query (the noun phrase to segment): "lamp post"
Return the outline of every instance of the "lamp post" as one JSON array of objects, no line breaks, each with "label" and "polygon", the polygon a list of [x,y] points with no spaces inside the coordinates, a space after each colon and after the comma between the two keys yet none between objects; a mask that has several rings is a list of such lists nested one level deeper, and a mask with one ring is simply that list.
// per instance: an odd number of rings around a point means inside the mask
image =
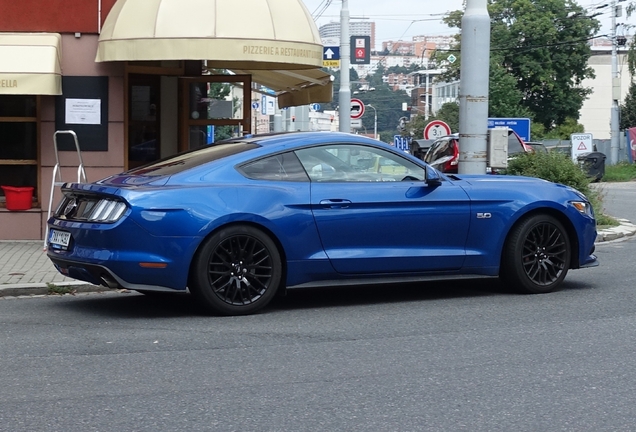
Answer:
[{"label": "lamp post", "polygon": [[378,140],[377,133],[377,111],[375,107],[373,105],[369,104],[368,103],[367,107],[373,108],[374,112],[374,139]]}]

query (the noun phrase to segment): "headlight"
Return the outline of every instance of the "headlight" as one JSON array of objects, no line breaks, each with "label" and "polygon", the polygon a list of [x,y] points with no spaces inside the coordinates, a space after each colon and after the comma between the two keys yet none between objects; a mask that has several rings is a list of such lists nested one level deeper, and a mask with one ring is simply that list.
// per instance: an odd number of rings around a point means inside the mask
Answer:
[{"label": "headlight", "polygon": [[572,206],[581,213],[591,217],[593,217],[593,211],[592,207],[590,203],[585,201],[571,201]]}]

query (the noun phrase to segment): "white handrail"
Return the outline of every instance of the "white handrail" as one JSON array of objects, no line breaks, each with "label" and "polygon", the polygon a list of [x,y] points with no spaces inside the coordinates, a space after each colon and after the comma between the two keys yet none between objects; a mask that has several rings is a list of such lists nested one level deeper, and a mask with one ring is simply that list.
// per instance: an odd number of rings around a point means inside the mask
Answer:
[{"label": "white handrail", "polygon": [[[49,231],[48,228],[48,221],[51,216],[52,207],[55,187],[63,185],[65,182],[62,181],[58,151],[58,144],[57,140],[58,134],[68,134],[73,137],[76,150],[78,156],[79,164],[77,172],[77,183],[87,182],[87,179],[77,136],[75,132],[71,130],[62,130],[54,132],[54,146],[56,163],[53,169],[52,179],[50,193],[46,223],[46,228],[45,232],[43,249],[46,250]],[[58,181],[56,183],[56,177]]]}]

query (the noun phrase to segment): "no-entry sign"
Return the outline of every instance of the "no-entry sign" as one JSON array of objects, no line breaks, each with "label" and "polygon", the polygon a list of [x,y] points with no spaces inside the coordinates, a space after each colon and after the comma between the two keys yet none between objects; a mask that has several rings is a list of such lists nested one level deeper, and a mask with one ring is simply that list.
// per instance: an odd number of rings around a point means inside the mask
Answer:
[{"label": "no-entry sign", "polygon": [[351,119],[358,119],[362,117],[364,113],[365,109],[364,105],[362,101],[358,99],[351,99]]}]

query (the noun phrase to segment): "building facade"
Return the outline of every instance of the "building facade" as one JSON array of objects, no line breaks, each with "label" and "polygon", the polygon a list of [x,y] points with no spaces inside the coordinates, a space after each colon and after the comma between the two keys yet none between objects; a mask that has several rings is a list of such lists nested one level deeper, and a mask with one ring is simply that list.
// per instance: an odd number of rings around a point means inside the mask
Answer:
[{"label": "building facade", "polygon": [[[584,102],[580,112],[578,122],[584,126],[586,133],[591,133],[595,139],[611,139],[611,125],[612,87],[611,46],[609,47],[593,47],[593,53],[587,64],[594,70],[595,78],[584,80],[581,86],[591,88],[592,92]],[[627,54],[618,54],[617,59],[620,87],[620,95],[619,104],[623,103],[631,82],[631,78],[627,66]]]},{"label": "building facade", "polygon": [[[364,20],[359,21],[350,21],[349,26],[349,34],[352,36],[370,36],[370,43],[372,50],[375,50],[375,22]],[[325,45],[339,45],[340,43],[341,26],[340,22],[330,22],[319,27],[320,38],[324,41],[329,41],[329,43],[325,43]]]}]

